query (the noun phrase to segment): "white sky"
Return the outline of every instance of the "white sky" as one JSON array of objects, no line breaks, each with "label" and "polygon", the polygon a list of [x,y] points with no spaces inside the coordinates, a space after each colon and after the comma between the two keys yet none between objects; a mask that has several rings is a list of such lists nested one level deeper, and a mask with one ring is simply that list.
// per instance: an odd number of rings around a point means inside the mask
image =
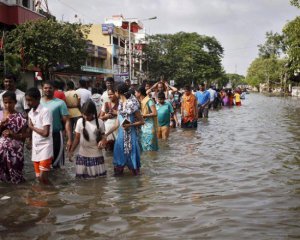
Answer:
[{"label": "white sky", "polygon": [[287,22],[292,20],[298,15],[300,15],[300,10],[290,5],[288,0],[50,0],[49,3],[50,12],[55,15],[58,19],[73,22],[76,13],[83,23],[103,23],[105,18],[114,15],[122,14],[125,18],[135,18],[142,19],[157,16],[157,20],[147,21],[143,21],[147,34],[166,33],[175,33],[180,31],[191,32],[196,32],[202,35],[215,36],[225,50],[224,54],[223,63],[224,68],[227,73],[236,73],[245,75],[250,64],[258,56],[258,50],[257,45],[264,43],[266,31],[280,32]]}]

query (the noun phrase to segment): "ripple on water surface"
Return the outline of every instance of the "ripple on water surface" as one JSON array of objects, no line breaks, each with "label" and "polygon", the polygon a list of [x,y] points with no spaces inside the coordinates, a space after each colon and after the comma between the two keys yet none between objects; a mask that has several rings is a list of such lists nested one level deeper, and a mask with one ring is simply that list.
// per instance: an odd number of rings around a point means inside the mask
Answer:
[{"label": "ripple on water surface", "polygon": [[74,179],[74,166],[68,162],[64,168],[51,174],[52,186],[44,187],[35,182],[31,163],[27,158],[25,168],[27,183],[18,186],[0,185],[1,196],[10,196],[10,199],[0,201],[2,212],[0,216],[0,237],[6,239],[165,239],[300,239],[300,233],[300,176],[299,172],[300,164],[300,100],[289,98],[277,98],[256,94],[249,94],[241,107],[227,108],[217,111],[211,111],[208,120],[200,120],[197,131],[177,129],[171,132],[170,141],[160,143],[160,153],[145,153],[142,157],[142,175],[134,178],[127,173],[122,177],[113,177],[112,156],[107,154],[106,161],[108,172],[108,177],[83,181]]}]

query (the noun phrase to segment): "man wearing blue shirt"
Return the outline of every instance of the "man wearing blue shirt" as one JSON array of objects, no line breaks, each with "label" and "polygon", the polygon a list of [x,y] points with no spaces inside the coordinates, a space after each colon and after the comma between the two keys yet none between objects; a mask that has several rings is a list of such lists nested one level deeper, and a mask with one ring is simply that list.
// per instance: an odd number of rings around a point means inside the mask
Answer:
[{"label": "man wearing blue shirt", "polygon": [[198,104],[198,117],[201,118],[208,118],[208,106],[210,102],[210,94],[205,88],[205,84],[203,83],[201,83],[199,87],[200,90],[196,92],[195,96],[196,96]]}]

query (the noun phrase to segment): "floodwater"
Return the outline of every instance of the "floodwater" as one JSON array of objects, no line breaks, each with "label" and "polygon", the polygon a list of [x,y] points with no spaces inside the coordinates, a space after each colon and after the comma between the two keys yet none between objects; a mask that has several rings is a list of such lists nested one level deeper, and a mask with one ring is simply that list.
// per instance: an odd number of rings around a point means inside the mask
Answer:
[{"label": "floodwater", "polygon": [[160,151],[156,154],[143,154],[142,159],[142,176],[134,177],[128,173],[121,177],[114,177],[113,172],[111,155],[106,157],[108,176],[92,180],[74,180],[74,163],[67,162],[65,168],[52,173],[51,178],[53,186],[42,187],[34,179],[32,163],[27,158],[25,170],[27,183],[16,186],[0,184],[0,198],[5,195],[11,198],[0,201],[0,239],[128,239],[132,240],[167,239],[300,239],[300,99],[271,97],[250,93],[243,102],[243,107],[226,108],[210,112],[208,121],[199,121],[198,131],[176,129],[172,133],[169,141],[160,144]]}]

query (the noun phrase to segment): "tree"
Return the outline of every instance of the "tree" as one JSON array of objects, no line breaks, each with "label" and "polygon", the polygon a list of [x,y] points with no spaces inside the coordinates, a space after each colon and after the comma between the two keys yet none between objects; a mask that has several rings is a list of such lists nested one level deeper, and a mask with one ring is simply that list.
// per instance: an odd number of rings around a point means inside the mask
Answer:
[{"label": "tree", "polygon": [[273,33],[271,30],[270,32],[266,32],[266,40],[264,44],[262,44],[258,45],[259,49],[259,56],[265,58],[269,58],[274,56],[278,57],[282,56],[280,55],[285,52],[286,48],[284,41],[284,35],[279,34],[277,33]]},{"label": "tree", "polygon": [[293,21],[291,21],[284,27],[283,31],[285,35],[285,40],[287,47],[288,61],[288,65],[291,72],[296,75],[300,72],[300,17],[296,17]]},{"label": "tree", "polygon": [[259,57],[254,60],[251,64],[247,71],[246,82],[250,85],[255,87],[259,89],[259,85],[262,83],[267,83],[270,88],[277,86],[282,84],[285,71],[285,65],[287,61],[284,59],[279,59],[274,57],[270,58],[265,58]]},{"label": "tree", "polygon": [[43,20],[31,21],[18,26],[7,35],[5,49],[7,53],[17,55],[21,60],[23,68],[27,69],[32,66],[39,67],[44,75],[45,79],[48,79],[51,72],[59,65],[68,65],[72,68],[77,69],[84,63],[87,56],[86,47],[86,34],[88,33],[89,27],[84,27],[80,24],[60,23],[52,19]]},{"label": "tree", "polygon": [[233,88],[235,88],[239,85],[246,84],[245,77],[245,76],[237,74],[228,73],[227,72],[226,77],[228,79],[228,83],[230,81],[232,85]]},{"label": "tree", "polygon": [[150,77],[156,79],[163,75],[170,79],[172,79],[181,86],[185,84],[198,83],[201,81],[211,82],[223,75],[223,71],[221,63],[221,59],[223,55],[223,49],[219,42],[215,38],[197,34],[198,33],[190,33],[181,32],[174,34],[162,34],[151,36],[149,39],[149,45],[146,46],[145,51],[147,58],[147,64]]},{"label": "tree", "polygon": [[300,8],[300,0],[290,0],[291,5],[295,6],[299,8]]}]

